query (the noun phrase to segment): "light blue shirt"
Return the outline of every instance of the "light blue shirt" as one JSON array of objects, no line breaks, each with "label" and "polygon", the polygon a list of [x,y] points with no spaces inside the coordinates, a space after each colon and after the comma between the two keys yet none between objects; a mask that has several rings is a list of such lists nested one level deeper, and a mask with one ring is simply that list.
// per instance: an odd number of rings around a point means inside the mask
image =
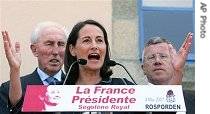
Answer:
[{"label": "light blue shirt", "polygon": [[[48,85],[48,83],[44,80],[50,76],[48,75],[44,72],[38,67],[37,69],[38,75],[39,73],[40,78],[42,81],[44,85]],[[59,81],[61,81],[62,70],[61,72],[61,70],[53,76],[55,78]]]}]

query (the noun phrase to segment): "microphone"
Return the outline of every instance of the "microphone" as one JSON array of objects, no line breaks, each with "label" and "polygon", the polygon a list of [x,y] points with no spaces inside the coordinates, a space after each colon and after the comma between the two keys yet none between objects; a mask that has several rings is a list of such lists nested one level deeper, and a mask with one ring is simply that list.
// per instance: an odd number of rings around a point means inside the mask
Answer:
[{"label": "microphone", "polygon": [[124,65],[123,67],[123,65],[112,60],[108,60],[107,62],[106,60],[106,64],[109,66],[114,66],[119,65],[124,68],[124,69],[127,73],[134,83],[136,86],[137,84],[134,80],[133,78],[125,67]]},{"label": "microphone", "polygon": [[78,59],[77,61],[73,62],[70,66],[65,78],[65,79],[63,83],[64,86],[66,82],[68,78],[68,77],[73,65],[76,63],[78,63],[82,65],[86,65],[87,64],[87,60],[83,59]]}]

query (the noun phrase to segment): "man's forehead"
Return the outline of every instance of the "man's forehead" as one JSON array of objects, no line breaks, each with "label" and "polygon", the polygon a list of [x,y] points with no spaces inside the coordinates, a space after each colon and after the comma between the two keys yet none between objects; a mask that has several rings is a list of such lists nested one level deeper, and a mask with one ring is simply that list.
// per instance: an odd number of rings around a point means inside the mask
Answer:
[{"label": "man's forehead", "polygon": [[66,38],[62,37],[40,37],[39,39],[38,37],[38,42],[66,42],[68,40]]},{"label": "man's forehead", "polygon": [[147,46],[146,48],[148,48],[152,49],[157,47],[164,48],[168,48],[168,44],[166,43],[158,43],[156,44],[152,44]]},{"label": "man's forehead", "polygon": [[160,43],[156,44],[150,45],[145,48],[145,53],[150,52],[160,52],[158,51],[163,52],[168,52],[169,50],[168,51],[169,47],[168,49],[168,44],[164,43]]},{"label": "man's forehead", "polygon": [[67,39],[65,34],[64,31],[61,30],[57,28],[51,28],[47,29],[47,28],[41,32],[38,38],[39,40],[46,39]]}]

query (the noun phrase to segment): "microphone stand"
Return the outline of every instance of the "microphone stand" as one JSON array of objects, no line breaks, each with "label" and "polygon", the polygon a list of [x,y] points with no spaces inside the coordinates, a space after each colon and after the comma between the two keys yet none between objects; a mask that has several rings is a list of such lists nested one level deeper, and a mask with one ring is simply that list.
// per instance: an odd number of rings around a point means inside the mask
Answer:
[{"label": "microphone stand", "polygon": [[115,64],[122,66],[127,73],[130,77],[131,78],[135,85],[137,85],[137,84],[134,80],[130,73],[128,71],[122,64],[118,63]]},{"label": "microphone stand", "polygon": [[65,78],[64,82],[63,83],[64,86],[66,82],[68,78],[68,77],[73,65],[76,63],[78,63],[82,65],[85,65],[87,62],[87,60],[83,59],[78,59],[78,60],[73,62],[70,66]]},{"label": "microphone stand", "polygon": [[107,62],[106,60],[106,64],[109,66],[112,66],[119,65],[124,68],[124,69],[127,73],[134,83],[136,86],[137,84],[134,80],[133,78],[128,71],[123,65],[112,60],[108,60]]},{"label": "microphone stand", "polygon": [[73,62],[70,66],[68,71],[66,75],[66,77],[63,83],[64,86],[68,78],[70,72],[73,65],[79,61],[74,61],[76,62]]}]

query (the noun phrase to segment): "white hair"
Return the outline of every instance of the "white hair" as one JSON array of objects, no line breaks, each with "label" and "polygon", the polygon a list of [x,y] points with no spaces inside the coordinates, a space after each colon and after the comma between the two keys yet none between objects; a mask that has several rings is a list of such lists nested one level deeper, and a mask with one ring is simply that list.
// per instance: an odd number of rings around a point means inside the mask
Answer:
[{"label": "white hair", "polygon": [[30,38],[31,42],[32,43],[36,43],[40,35],[45,28],[54,26],[62,30],[64,33],[67,39],[70,32],[64,27],[55,22],[49,21],[43,21],[45,22],[41,22],[37,24],[33,30],[31,36],[31,40]]}]

